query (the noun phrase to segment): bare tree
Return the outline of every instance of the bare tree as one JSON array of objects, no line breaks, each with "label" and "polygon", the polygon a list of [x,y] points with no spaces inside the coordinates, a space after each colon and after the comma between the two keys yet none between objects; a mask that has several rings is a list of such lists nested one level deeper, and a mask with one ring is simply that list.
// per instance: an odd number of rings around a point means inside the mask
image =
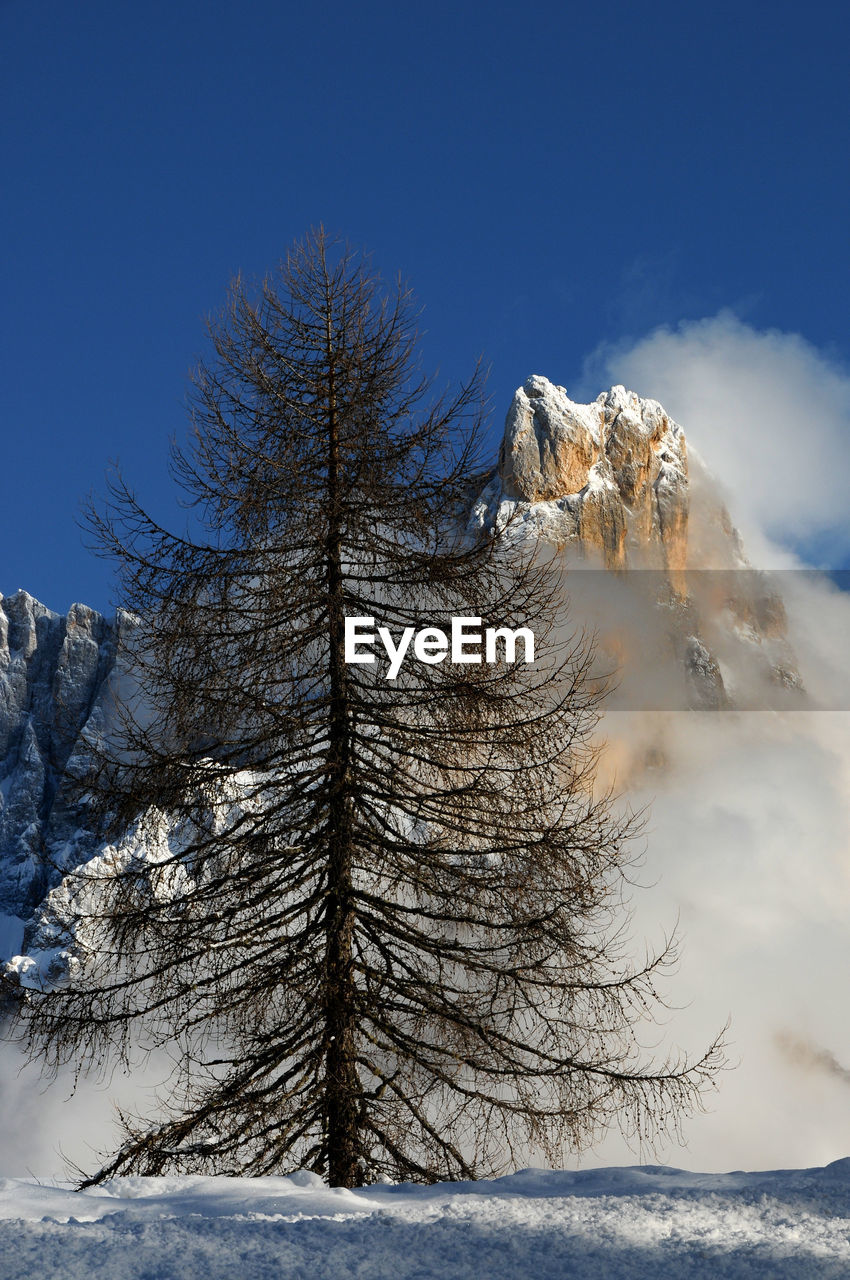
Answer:
[{"label": "bare tree", "polygon": [[[478,374],[452,398],[428,402],[429,384],[419,377],[411,297],[401,285],[387,291],[363,258],[316,232],[293,249],[275,276],[254,291],[237,279],[210,331],[214,356],[195,375],[190,444],[174,454],[175,473],[205,532],[178,537],[158,526],[119,481],[106,514],[93,516],[101,547],[119,560],[123,604],[138,619],[128,641],[137,692],[124,703],[122,728],[83,781],[112,852],[81,870],[64,910],[79,917],[80,969],[64,987],[20,993],[20,1016],[31,1050],[50,1062],[102,1063],[110,1053],[167,1047],[176,1073],[156,1118],[124,1116],[125,1140],[89,1182],[122,1172],[282,1173],[306,1166],[347,1187],[388,1176],[427,1181],[494,1174],[509,1167],[516,1144],[533,1144],[552,1159],[585,1145],[612,1119],[645,1137],[667,1130],[698,1103],[720,1062],[716,1043],[699,1060],[645,1061],[635,1027],[657,1007],[656,980],[672,949],[630,968],[620,938],[620,919],[635,822],[593,789],[599,690],[589,677],[590,648],[582,637],[558,643],[565,602],[554,566],[507,535],[468,539],[462,517],[476,468],[482,398]],[[439,636],[387,678],[386,662],[346,662],[345,618],[372,617],[397,640],[405,628],[443,627],[462,615],[499,627],[534,627],[537,661],[439,662]]]}]

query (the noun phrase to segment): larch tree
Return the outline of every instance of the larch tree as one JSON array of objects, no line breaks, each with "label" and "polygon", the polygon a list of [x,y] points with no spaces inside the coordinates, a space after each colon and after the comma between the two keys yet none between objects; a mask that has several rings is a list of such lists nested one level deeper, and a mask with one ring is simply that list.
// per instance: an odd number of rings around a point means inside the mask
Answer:
[{"label": "larch tree", "polygon": [[[65,881],[65,923],[76,928],[78,965],[67,983],[17,992],[21,1032],[35,1056],[87,1066],[164,1047],[176,1069],[155,1116],[123,1115],[123,1140],[85,1184],[119,1173],[204,1172],[257,1175],[309,1168],[346,1188],[386,1177],[429,1181],[495,1175],[532,1147],[555,1162],[615,1121],[643,1139],[666,1132],[697,1105],[721,1061],[717,1043],[696,1059],[646,1060],[637,1029],[660,1005],[655,983],[672,949],[630,965],[622,940],[623,889],[633,853],[634,821],[594,787],[600,691],[590,676],[590,647],[581,635],[565,641],[563,583],[552,562],[507,531],[471,537],[464,521],[479,460],[480,378],[436,401],[419,375],[413,303],[405,287],[385,288],[366,259],[318,232],[294,247],[275,275],[255,289],[236,279],[223,313],[210,323],[212,355],[194,376],[189,444],[173,453],[176,477],[197,513],[194,531],[178,537],[155,523],[120,480],[95,523],[100,546],[119,561],[122,606],[134,617],[124,644],[133,683],[81,783],[106,851]],[[452,660],[440,638],[456,618],[535,633],[535,662],[513,660],[503,632],[496,661],[485,662],[469,640]],[[348,619],[365,634],[382,626],[393,646],[418,633],[392,679],[378,647],[346,648]]]}]

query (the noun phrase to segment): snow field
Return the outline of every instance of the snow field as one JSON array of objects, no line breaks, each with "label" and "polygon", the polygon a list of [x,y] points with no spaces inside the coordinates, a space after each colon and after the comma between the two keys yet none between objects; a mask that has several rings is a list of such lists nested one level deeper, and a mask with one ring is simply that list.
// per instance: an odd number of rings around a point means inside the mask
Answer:
[{"label": "snow field", "polygon": [[123,1178],[83,1193],[21,1179],[0,1179],[0,1279],[5,1280],[224,1280],[514,1280],[704,1280],[846,1280],[850,1275],[850,1162],[849,1158],[820,1169],[763,1173],[694,1174],[658,1166],[556,1173],[530,1170],[493,1181],[420,1187],[405,1185],[331,1191],[311,1173],[285,1178]]}]

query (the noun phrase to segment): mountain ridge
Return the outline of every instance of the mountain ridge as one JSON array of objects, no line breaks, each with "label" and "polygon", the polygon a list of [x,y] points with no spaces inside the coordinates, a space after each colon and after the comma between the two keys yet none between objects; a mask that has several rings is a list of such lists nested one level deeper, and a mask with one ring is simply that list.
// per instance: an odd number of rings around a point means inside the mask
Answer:
[{"label": "mountain ridge", "polygon": [[[659,404],[617,385],[586,406],[570,401],[565,389],[536,374],[518,388],[507,414],[499,460],[469,504],[468,533],[479,538],[495,527],[510,524],[510,537],[544,539],[569,565],[570,619],[597,627],[604,662],[624,671],[619,705],[647,708],[718,710],[740,705],[739,688],[758,686],[758,698],[801,693],[801,683],[787,639],[783,601],[746,561],[740,538],[703,464],[687,445],[684,431]],[[72,793],[68,775],[84,768],[87,745],[105,732],[112,712],[124,614],[110,620],[79,603],[65,615],[52,612],[23,590],[0,600],[0,913],[33,921],[65,873],[96,855],[98,846]]]}]

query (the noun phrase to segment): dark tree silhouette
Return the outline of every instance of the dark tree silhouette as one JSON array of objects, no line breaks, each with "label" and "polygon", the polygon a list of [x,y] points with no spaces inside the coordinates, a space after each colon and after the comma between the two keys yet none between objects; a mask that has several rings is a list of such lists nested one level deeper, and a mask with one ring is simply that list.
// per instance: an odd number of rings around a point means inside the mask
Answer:
[{"label": "dark tree silhouette", "polygon": [[[82,781],[112,852],[81,869],[62,901],[77,935],[80,969],[65,987],[19,993],[20,1016],[31,1050],[53,1064],[68,1058],[91,1065],[144,1048],[168,1048],[176,1074],[155,1118],[125,1116],[123,1145],[88,1182],[123,1172],[284,1173],[305,1165],[343,1187],[387,1177],[420,1180],[468,1178],[505,1171],[516,1148],[532,1144],[552,1159],[585,1145],[612,1119],[645,1138],[666,1131],[699,1102],[720,1061],[716,1043],[698,1060],[645,1061],[635,1028],[658,1007],[655,981],[673,949],[630,968],[620,936],[622,895],[636,824],[594,786],[599,690],[589,676],[590,647],[581,635],[564,642],[564,588],[553,563],[506,532],[468,537],[463,520],[478,462],[481,378],[433,404],[419,370],[411,298],[402,285],[386,290],[365,259],[316,232],[293,249],[275,277],[254,290],[236,279],[223,314],[209,326],[214,354],[195,376],[190,444],[174,453],[175,474],[206,532],[176,537],[157,525],[119,481],[106,514],[93,516],[101,548],[118,558],[124,606],[136,619],[125,640],[135,688],[122,696],[120,723]],[[345,618],[372,616],[397,639],[403,628],[444,627],[459,615],[536,632],[536,662],[459,663],[408,658],[391,680],[385,662],[345,662]]]}]

